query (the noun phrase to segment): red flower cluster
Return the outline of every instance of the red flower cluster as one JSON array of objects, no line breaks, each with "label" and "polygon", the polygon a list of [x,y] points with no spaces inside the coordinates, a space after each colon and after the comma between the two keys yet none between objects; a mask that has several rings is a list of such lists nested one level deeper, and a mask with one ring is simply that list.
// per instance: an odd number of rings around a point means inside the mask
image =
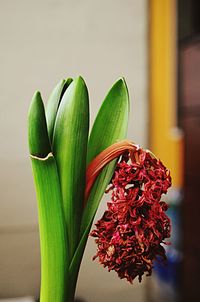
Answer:
[{"label": "red flower cluster", "polygon": [[153,263],[153,260],[159,256],[163,259],[166,259],[165,251],[161,243],[165,243],[164,239],[170,237],[170,220],[165,213],[168,207],[166,203],[160,200],[162,194],[167,192],[167,190],[171,185],[171,179],[170,174],[166,167],[148,151],[138,148],[133,154],[127,153],[123,155],[121,160],[117,165],[110,187],[106,192],[111,192],[111,201],[107,203],[108,208],[101,219],[96,223],[96,229],[91,232],[91,236],[96,237],[96,241],[98,248],[94,259],[99,258],[99,262],[110,270],[115,270],[120,278],[125,278],[131,283],[137,275],[141,282],[142,276],[147,271],[147,275],[151,275]]}]

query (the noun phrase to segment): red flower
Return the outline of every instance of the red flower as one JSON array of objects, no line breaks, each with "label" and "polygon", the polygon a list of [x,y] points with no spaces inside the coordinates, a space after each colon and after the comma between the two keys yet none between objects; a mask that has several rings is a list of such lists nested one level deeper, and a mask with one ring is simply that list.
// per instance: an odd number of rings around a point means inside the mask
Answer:
[{"label": "red flower", "polygon": [[96,229],[91,232],[91,236],[96,237],[97,249],[97,254],[93,257],[99,259],[99,262],[110,270],[115,270],[120,278],[125,278],[131,283],[137,275],[140,282],[144,273],[151,276],[153,262],[158,256],[165,260],[166,258],[165,251],[162,245],[165,239],[170,237],[170,220],[165,213],[168,207],[166,203],[160,200],[163,193],[166,193],[171,184],[171,179],[170,174],[166,167],[148,151],[146,151],[134,145],[128,146],[128,152],[123,153],[121,160],[117,165],[110,186],[106,192],[111,192],[111,199],[107,204],[108,208],[101,219],[96,223]]}]

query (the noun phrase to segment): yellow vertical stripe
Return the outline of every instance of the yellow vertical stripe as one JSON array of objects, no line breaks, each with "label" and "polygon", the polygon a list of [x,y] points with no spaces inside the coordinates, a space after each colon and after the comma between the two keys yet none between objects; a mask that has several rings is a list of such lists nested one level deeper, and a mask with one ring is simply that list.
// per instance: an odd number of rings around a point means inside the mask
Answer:
[{"label": "yellow vertical stripe", "polygon": [[150,51],[149,55],[150,65],[150,143],[152,151],[158,156],[171,171],[174,187],[181,187],[183,178],[183,151],[182,136],[179,130],[176,126],[177,94],[176,53],[176,0],[150,0],[150,29],[149,33]]}]

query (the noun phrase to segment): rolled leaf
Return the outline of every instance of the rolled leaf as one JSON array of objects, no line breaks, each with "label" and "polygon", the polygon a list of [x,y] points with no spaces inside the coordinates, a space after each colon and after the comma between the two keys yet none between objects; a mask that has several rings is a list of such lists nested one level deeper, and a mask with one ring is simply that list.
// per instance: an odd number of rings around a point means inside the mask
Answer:
[{"label": "rolled leaf", "polygon": [[70,85],[63,96],[57,113],[54,130],[53,139],[53,152],[57,163],[61,186],[65,218],[70,246],[70,258],[72,258],[78,244],[79,240],[80,223],[82,214],[83,206],[85,183],[87,145],[88,139],[89,117],[89,107],[88,92],[85,83],[81,77],[77,77]]},{"label": "rolled leaf", "polygon": [[37,197],[39,222],[41,258],[41,285],[40,302],[61,302],[65,301],[68,294],[68,270],[69,262],[66,229],[63,210],[62,197],[57,169],[54,157],[51,152],[50,144],[48,136],[45,116],[43,103],[39,91],[33,97],[29,112],[28,123],[28,136],[30,153]]},{"label": "rolled leaf", "polygon": [[30,154],[36,156],[41,157],[45,157],[51,152],[51,148],[48,136],[46,127],[46,123],[45,112],[43,103],[40,92],[37,91],[33,96],[29,111],[28,120],[28,138]]}]

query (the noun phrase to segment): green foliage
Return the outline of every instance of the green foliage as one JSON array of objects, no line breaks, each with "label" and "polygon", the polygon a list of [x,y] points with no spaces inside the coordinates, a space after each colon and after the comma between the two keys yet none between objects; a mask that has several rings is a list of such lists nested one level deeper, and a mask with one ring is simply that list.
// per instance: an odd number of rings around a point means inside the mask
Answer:
[{"label": "green foliage", "polygon": [[39,91],[34,95],[29,112],[28,126],[29,146],[35,183],[38,205],[40,232],[42,272],[41,291],[41,302],[70,302],[74,301],[74,295],[79,268],[92,222],[100,201],[111,178],[117,161],[110,162],[102,171],[98,177],[92,189],[85,208],[83,208],[84,199],[86,167],[99,153],[112,144],[126,137],[129,109],[129,98],[127,88],[124,79],[119,79],[113,86],[106,97],[95,120],[88,143],[89,115],[89,101],[87,88],[83,79],[79,77],[73,80],[71,79],[60,81],[54,89],[49,99],[46,110],[46,118],[43,104]]}]

